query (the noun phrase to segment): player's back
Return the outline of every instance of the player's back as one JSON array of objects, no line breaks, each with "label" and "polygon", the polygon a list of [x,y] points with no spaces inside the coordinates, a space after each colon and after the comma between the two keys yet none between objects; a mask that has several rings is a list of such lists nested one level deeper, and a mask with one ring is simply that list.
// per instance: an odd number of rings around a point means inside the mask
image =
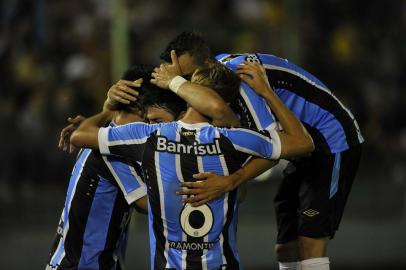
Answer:
[{"label": "player's back", "polygon": [[[57,232],[51,252],[49,261],[46,269],[97,269],[102,266],[111,269],[117,267],[117,258],[123,263],[126,241],[127,226],[130,215],[129,200],[136,199],[128,187],[133,188],[137,183],[133,176],[126,171],[135,170],[132,164],[126,163],[126,161],[117,157],[106,159],[97,150],[87,149],[81,149],[71,175],[64,207],[59,223]],[[123,181],[129,181],[130,177],[135,183],[125,186],[129,193],[120,190],[116,182]]]},{"label": "player's back", "polygon": [[172,268],[177,269],[218,269],[226,265],[231,269],[239,269],[239,257],[236,245],[237,204],[236,195],[236,190],[200,207],[193,207],[182,202],[182,197],[175,194],[179,187],[179,181],[193,181],[193,174],[200,172],[211,172],[221,175],[231,174],[241,166],[248,156],[235,150],[231,142],[221,134],[219,130],[208,124],[187,124],[179,122],[165,125],[154,133],[148,140],[142,164],[146,175],[150,208],[150,228],[154,233],[155,237],[151,241],[151,248],[157,250],[152,262],[154,269]]},{"label": "player's back", "polygon": [[273,159],[279,159],[281,151],[281,146],[278,132],[272,131],[265,135],[246,129],[224,129],[215,127],[207,123],[189,124],[180,121],[171,123],[150,125],[143,123],[134,123],[113,128],[101,128],[98,135],[99,147],[102,154],[123,156],[142,162],[147,187],[149,206],[149,218],[151,261],[152,269],[223,269],[241,269],[236,242],[237,210],[236,189],[205,205],[195,208],[183,203],[181,197],[176,195],[176,191],[180,188],[179,182],[186,181],[193,181],[192,175],[198,172],[213,172],[220,175],[228,175],[240,168],[250,155]]},{"label": "player's back", "polygon": [[[217,59],[235,71],[237,66],[245,60],[249,62],[257,62],[262,64],[266,70],[270,84],[275,92],[284,103],[302,122],[312,136],[315,143],[316,149],[334,153],[340,152],[346,150],[350,147],[363,143],[363,139],[356,121],[352,114],[334,95],[322,82],[310,73],[285,59],[280,58],[273,55],[263,54],[224,54],[217,56]],[[236,107],[242,112],[247,111],[245,118],[260,119],[253,122],[256,124],[248,127],[250,128],[261,129],[268,128],[260,123],[266,122],[268,125],[274,118],[271,112],[267,113],[265,109],[260,107],[269,107],[266,105],[262,105],[263,101],[246,84],[242,84],[241,91],[240,106]]]}]

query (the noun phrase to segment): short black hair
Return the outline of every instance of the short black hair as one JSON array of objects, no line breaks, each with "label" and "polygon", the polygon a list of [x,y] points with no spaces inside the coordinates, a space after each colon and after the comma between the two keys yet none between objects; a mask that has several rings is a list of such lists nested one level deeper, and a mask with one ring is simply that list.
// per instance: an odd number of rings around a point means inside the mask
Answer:
[{"label": "short black hair", "polygon": [[[158,88],[158,87],[150,83],[151,76],[152,70],[153,72],[153,67],[148,65],[134,65],[127,69],[123,74],[121,78],[122,80],[133,81],[137,80],[141,78],[143,79],[141,87],[134,89],[139,92],[140,96],[154,88]],[[117,106],[117,110],[127,112],[131,112],[135,109],[142,110],[143,108],[141,103],[137,100],[133,101],[128,104],[118,103]]]},{"label": "short black hair", "polygon": [[160,58],[167,62],[171,62],[171,50],[175,50],[176,54],[180,56],[185,53],[189,53],[194,59],[196,64],[200,66],[204,66],[207,60],[213,60],[214,58],[210,48],[204,39],[201,33],[196,31],[189,31],[191,32],[184,31],[177,36],[169,42],[165,50],[161,53]]},{"label": "short black hair", "polygon": [[142,106],[146,109],[149,107],[159,107],[163,108],[169,112],[173,115],[175,119],[178,118],[181,113],[186,110],[186,102],[181,98],[174,93],[168,90],[163,90],[158,87],[148,89],[148,92],[145,92],[141,99]]},{"label": "short black hair", "polygon": [[226,102],[230,103],[236,100],[238,94],[241,81],[239,77],[230,69],[221,63],[216,61],[210,64],[207,68],[199,69],[192,75],[192,82],[198,84],[208,87],[212,89],[218,93]]}]

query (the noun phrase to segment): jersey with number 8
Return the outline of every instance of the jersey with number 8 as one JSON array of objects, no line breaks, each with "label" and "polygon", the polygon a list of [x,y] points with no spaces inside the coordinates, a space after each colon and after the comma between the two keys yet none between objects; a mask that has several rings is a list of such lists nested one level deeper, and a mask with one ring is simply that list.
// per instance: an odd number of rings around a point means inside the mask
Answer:
[{"label": "jersey with number 8", "polygon": [[274,131],[264,134],[245,129],[227,129],[217,128],[207,123],[189,124],[180,121],[171,123],[154,125],[149,125],[142,123],[136,123],[113,128],[102,128],[99,133],[99,146],[101,153],[125,156],[142,163],[148,191],[151,262],[152,269],[224,269],[240,269],[241,265],[236,243],[236,235],[238,204],[235,190],[199,207],[195,207],[182,203],[182,197],[176,195],[180,181],[193,181],[192,175],[198,172],[211,172],[221,175],[228,175],[239,169],[244,162],[252,155],[275,159],[279,158],[281,148],[278,134]]}]

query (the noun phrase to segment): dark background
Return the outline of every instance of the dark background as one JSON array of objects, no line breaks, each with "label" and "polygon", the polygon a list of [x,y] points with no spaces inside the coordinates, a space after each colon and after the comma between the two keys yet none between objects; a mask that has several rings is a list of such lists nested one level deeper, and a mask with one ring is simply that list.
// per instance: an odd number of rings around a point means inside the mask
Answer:
[{"label": "dark background", "polygon": [[[208,0],[204,1],[182,0],[133,1],[93,0],[2,0],[0,4],[0,119],[1,123],[0,202],[0,269],[45,269],[45,264],[63,205],[68,181],[75,157],[56,149],[59,131],[65,124],[66,117],[80,113],[87,116],[98,112],[109,87],[125,67],[114,64],[114,56],[124,52],[126,63],[159,63],[158,55],[170,39],[183,30],[200,30],[216,52],[259,52],[272,54],[289,59],[317,76],[349,107],[357,118],[366,141],[361,167],[355,182],[340,229],[331,245],[329,254],[333,269],[406,269],[406,90],[406,1],[342,1],[334,0],[314,1]],[[280,178],[273,176],[270,181],[258,182],[250,184],[248,197],[240,212],[239,245],[245,269],[276,269],[277,265],[273,252],[276,231],[272,200]],[[128,260],[128,269],[147,269],[148,246],[145,216],[136,216],[133,221]],[[121,17],[127,24],[126,38],[115,40],[113,22]],[[114,13],[113,3],[123,2],[127,13]],[[118,44],[118,49],[112,50],[112,43]]]}]

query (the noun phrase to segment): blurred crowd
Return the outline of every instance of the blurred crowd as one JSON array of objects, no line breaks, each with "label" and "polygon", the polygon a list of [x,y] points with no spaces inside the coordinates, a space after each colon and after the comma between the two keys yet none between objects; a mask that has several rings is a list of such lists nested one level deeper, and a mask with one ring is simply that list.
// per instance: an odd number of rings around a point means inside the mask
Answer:
[{"label": "blurred crowd", "polygon": [[[406,185],[406,119],[404,115],[406,104],[406,76],[402,75],[406,67],[406,1],[351,1],[327,0],[323,1],[275,0],[225,0],[221,1],[211,0],[202,1],[192,0],[157,0],[153,1],[127,0],[129,45],[129,63],[141,63],[158,64],[160,52],[171,38],[181,31],[196,29],[202,32],[217,53],[226,52],[258,52],[274,54],[291,60],[317,76],[350,108],[357,118],[367,142],[363,161],[370,181],[384,180],[395,185]],[[25,186],[35,183],[59,183],[65,188],[74,158],[57,149],[59,131],[66,123],[66,118],[75,114],[90,115],[99,110],[109,87],[113,82],[111,75],[110,24],[113,14],[110,0],[2,0],[0,8],[0,116],[2,125],[0,150],[2,154],[0,173],[0,202],[13,200],[13,192],[25,192]]]}]

